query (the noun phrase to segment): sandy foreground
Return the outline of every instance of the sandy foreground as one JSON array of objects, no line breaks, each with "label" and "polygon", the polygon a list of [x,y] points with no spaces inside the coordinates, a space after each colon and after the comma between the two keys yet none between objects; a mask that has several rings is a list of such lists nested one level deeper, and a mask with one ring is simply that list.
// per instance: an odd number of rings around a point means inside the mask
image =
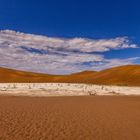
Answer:
[{"label": "sandy foreground", "polygon": [[25,96],[70,96],[89,95],[140,95],[140,87],[114,86],[97,85],[87,84],[79,84],[61,83],[1,83],[0,86],[0,95],[6,95]]},{"label": "sandy foreground", "polygon": [[77,96],[69,97],[28,97],[6,96],[0,96],[0,140],[140,140],[140,96],[83,96],[75,97]]}]

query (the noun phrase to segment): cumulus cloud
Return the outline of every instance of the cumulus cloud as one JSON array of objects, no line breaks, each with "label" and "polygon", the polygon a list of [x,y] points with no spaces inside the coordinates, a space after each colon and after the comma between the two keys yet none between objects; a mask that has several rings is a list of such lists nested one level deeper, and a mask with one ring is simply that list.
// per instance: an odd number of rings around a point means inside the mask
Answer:
[{"label": "cumulus cloud", "polygon": [[104,56],[100,54],[107,51],[130,48],[135,48],[139,47],[135,44],[132,44],[127,37],[120,37],[112,39],[98,39],[75,38],[71,39],[55,38],[30,34],[26,34],[9,30],[4,30],[0,32],[0,66],[3,66],[13,68],[30,71],[47,73],[58,74],[64,74],[90,69],[94,70],[98,70],[106,68],[113,66],[132,63],[134,62],[136,58],[123,60],[119,59],[111,59],[109,60],[104,58]]}]

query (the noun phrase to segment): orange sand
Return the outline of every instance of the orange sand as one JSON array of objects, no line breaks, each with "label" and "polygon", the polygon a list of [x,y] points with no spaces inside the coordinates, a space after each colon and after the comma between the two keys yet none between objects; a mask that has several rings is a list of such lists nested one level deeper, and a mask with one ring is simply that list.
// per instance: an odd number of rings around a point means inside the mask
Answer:
[{"label": "orange sand", "polygon": [[8,69],[4,68],[0,68],[0,83],[12,83],[16,82],[17,83],[46,83],[50,82],[57,83],[82,83],[104,85],[112,85],[131,86],[140,86],[140,65],[128,65],[124,66],[121,66],[108,69],[97,72],[93,71],[86,71],[78,73],[67,75],[53,75],[37,73],[27,72],[15,70]]},{"label": "orange sand", "polygon": [[0,96],[0,140],[140,140],[140,97],[134,97],[126,96],[128,97],[120,96],[116,97],[108,96],[101,96],[69,97],[16,97]]}]

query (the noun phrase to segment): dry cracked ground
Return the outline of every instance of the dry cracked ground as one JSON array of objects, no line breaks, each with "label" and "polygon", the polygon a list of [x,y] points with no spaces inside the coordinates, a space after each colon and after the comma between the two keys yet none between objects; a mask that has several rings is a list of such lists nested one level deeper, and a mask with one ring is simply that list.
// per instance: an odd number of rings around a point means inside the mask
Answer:
[{"label": "dry cracked ground", "polygon": [[0,140],[140,140],[140,96],[97,96],[67,97],[16,97],[0,96]]}]

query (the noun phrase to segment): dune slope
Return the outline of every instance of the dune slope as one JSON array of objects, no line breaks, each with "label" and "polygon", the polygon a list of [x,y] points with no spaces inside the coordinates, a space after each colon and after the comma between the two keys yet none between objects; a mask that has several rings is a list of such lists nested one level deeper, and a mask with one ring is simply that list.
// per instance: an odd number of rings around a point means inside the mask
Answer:
[{"label": "dune slope", "polygon": [[13,70],[5,68],[0,68],[0,83],[5,83],[20,82],[18,83],[25,82],[37,82],[41,83],[48,82],[55,82],[78,83],[88,83],[97,84],[114,85],[133,86],[140,86],[140,65],[128,65],[124,66],[121,66],[108,69],[97,72],[93,71],[86,71],[78,73],[76,73],[68,75],[53,75],[36,73]]},{"label": "dune slope", "polygon": [[92,77],[86,82],[88,82],[96,84],[102,84],[111,85],[115,85],[132,86],[140,86],[140,65],[126,65],[128,66],[124,66],[116,67],[108,69],[98,72]]}]

